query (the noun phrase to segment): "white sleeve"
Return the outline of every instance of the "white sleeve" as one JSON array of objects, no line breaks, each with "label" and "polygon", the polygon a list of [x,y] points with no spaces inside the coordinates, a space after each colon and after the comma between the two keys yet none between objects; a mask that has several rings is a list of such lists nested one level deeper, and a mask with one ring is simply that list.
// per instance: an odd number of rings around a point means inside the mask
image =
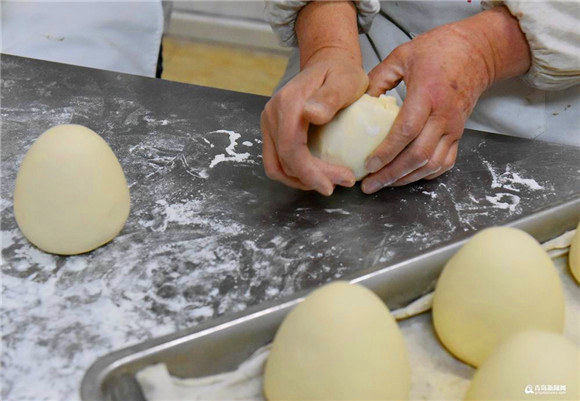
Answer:
[{"label": "white sleeve", "polygon": [[532,59],[532,66],[523,78],[530,86],[544,90],[561,90],[580,83],[580,3],[576,0],[556,0],[533,1],[509,0],[502,1],[492,0],[483,0],[482,5],[485,10],[500,5],[505,5],[513,16],[517,18],[521,29],[525,35],[531,51]]},{"label": "white sleeve", "polygon": [[[286,46],[298,46],[295,30],[295,22],[301,8],[305,6],[310,1],[284,0],[266,0],[265,17],[278,37],[280,43]],[[379,0],[357,0],[355,3],[357,8],[358,14],[357,20],[360,32],[367,32],[371,25],[374,17],[380,10],[380,4]]]}]

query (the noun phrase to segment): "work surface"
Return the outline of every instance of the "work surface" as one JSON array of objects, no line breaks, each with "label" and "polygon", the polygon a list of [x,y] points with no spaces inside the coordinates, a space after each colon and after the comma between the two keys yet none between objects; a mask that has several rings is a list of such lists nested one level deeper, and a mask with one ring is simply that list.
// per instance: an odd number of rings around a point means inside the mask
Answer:
[{"label": "work surface", "polygon": [[[396,189],[386,189],[371,197],[360,193],[360,188],[340,189],[331,199],[290,189],[267,179],[261,166],[260,113],[268,98],[2,55],[2,108],[1,191],[3,324],[2,399],[77,399],[80,380],[87,367],[98,357],[113,350],[224,315],[347,275],[389,265],[430,249],[465,238],[483,227],[510,222],[579,195],[580,179],[577,149],[501,136],[468,132],[462,141],[456,168],[440,179]],[[124,230],[113,242],[87,255],[60,258],[40,252],[23,238],[14,221],[12,197],[17,170],[27,149],[41,133],[52,126],[66,123],[84,124],[99,134],[111,145],[125,171],[131,192],[132,210]]]}]

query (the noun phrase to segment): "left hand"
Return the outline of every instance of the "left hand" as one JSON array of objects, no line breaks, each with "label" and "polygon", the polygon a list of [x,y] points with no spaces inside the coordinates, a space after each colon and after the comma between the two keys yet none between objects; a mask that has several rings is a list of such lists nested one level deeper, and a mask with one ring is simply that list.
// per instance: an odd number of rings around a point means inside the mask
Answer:
[{"label": "left hand", "polygon": [[369,95],[377,96],[394,87],[403,79],[408,89],[406,98],[388,136],[367,159],[367,170],[372,173],[363,180],[362,189],[364,193],[373,193],[386,186],[401,186],[423,179],[434,179],[453,167],[457,154],[459,140],[462,135],[465,123],[483,91],[499,79],[522,74],[529,68],[530,60],[529,48],[516,20],[505,7],[498,7],[470,18],[433,29],[398,47],[382,62],[369,73]]}]

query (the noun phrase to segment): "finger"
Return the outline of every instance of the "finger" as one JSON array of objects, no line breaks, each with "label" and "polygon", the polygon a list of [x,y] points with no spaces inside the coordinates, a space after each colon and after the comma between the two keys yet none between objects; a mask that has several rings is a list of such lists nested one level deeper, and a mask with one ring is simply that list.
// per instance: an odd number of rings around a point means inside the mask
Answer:
[{"label": "finger", "polygon": [[376,173],[369,176],[363,181],[362,186],[363,192],[369,194],[377,191],[384,187],[392,184],[418,170],[428,165],[436,150],[441,138],[444,127],[444,122],[438,119],[433,118],[428,120],[420,135],[389,164]]},{"label": "finger", "polygon": [[321,169],[321,161],[311,154],[307,146],[307,136],[308,122],[297,112],[295,104],[288,104],[287,110],[279,115],[278,122],[278,131],[283,134],[278,136],[277,141],[274,143],[280,165],[285,174],[298,180],[307,187],[327,196],[333,193],[335,185],[350,185],[350,181],[354,180],[352,173],[342,167],[335,166],[328,164]]},{"label": "finger", "polygon": [[[339,186],[350,187],[354,186],[356,182],[356,178],[353,172],[349,169],[345,167],[328,163],[311,155],[310,150],[309,152],[311,157],[307,158],[311,161],[307,163],[314,165],[317,171],[321,172],[326,177],[329,179],[333,186]],[[284,163],[280,168],[286,177],[298,180],[301,173],[297,169],[292,170],[288,166],[289,164]],[[309,188],[313,190],[317,188]],[[324,192],[318,191],[324,194]]]},{"label": "finger", "polygon": [[316,125],[323,125],[330,121],[335,114],[341,109],[349,105],[363,95],[368,84],[368,78],[362,73],[360,79],[348,80],[345,83],[344,76],[329,72],[321,86],[312,93],[305,103],[303,115],[306,120]]},{"label": "finger", "polygon": [[443,164],[443,168],[438,172],[424,177],[424,179],[431,180],[441,175],[450,170],[454,167],[458,151],[459,140],[456,140],[450,147],[447,155]]},{"label": "finger", "polygon": [[349,169],[345,167],[328,163],[314,157],[314,162],[318,169],[324,173],[334,184],[346,187],[350,187],[354,186],[356,182],[356,178],[353,172]]},{"label": "finger", "polygon": [[[366,168],[368,172],[373,173],[378,171],[391,162],[418,136],[425,127],[431,111],[431,105],[427,96],[423,95],[420,90],[411,90],[410,87],[408,93],[400,111],[393,124],[388,135],[367,159]],[[422,160],[424,166],[427,160]]]},{"label": "finger", "polygon": [[311,154],[307,147],[306,131],[309,124],[304,119],[298,118],[294,113],[289,113],[280,114],[278,130],[282,133],[274,144],[280,165],[285,175],[296,179],[310,189],[314,189],[324,195],[331,195],[334,189],[334,186],[330,179],[316,165],[315,159]]},{"label": "finger", "polygon": [[283,171],[278,161],[274,145],[270,136],[264,124],[262,124],[262,158],[264,167],[266,174],[270,179],[275,180],[294,188],[304,190],[309,190],[312,189],[307,187],[298,180],[292,177],[287,176]]},{"label": "finger", "polygon": [[369,72],[369,86],[367,90],[367,93],[372,96],[378,96],[393,88],[398,85],[404,76],[404,71],[402,59],[399,51],[396,49],[390,53],[388,57],[386,58]]},{"label": "finger", "polygon": [[447,135],[443,135],[436,148],[429,162],[424,166],[401,178],[392,184],[393,187],[402,186],[418,181],[428,176],[437,175],[441,174],[446,170],[445,161],[448,155],[450,148],[454,141]]},{"label": "finger", "polygon": [[308,187],[315,190],[325,196],[330,196],[334,190],[334,184],[325,173],[319,168],[317,159],[312,156],[306,146],[297,146],[291,152],[280,155],[281,164],[291,165],[293,167],[284,167],[291,171],[291,176],[295,177],[302,183]]}]

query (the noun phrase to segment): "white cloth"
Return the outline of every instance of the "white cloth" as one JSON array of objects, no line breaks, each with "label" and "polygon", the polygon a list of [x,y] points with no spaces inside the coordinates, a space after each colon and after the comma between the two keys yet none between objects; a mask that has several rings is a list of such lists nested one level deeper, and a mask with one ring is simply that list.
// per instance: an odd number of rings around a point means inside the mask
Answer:
[{"label": "white cloth", "polygon": [[[406,342],[412,369],[411,391],[410,400],[455,400],[462,399],[476,370],[454,358],[442,347],[434,334],[430,313],[423,313],[431,309],[433,293],[430,293],[407,306],[392,312],[398,323]],[[166,365],[162,363],[147,367],[136,373],[136,378],[140,385],[147,401],[195,401],[222,400],[265,401],[262,391],[264,367],[271,348],[271,343],[260,348],[237,368],[233,371],[205,377],[184,379],[171,376]],[[553,260],[562,282],[566,301],[566,322],[563,335],[575,343],[580,345],[580,297],[578,297],[578,285],[573,278],[567,265],[567,255],[571,241],[575,234],[575,229],[541,245]]]},{"label": "white cloth", "polygon": [[[579,16],[572,13],[560,25],[560,14],[570,6],[559,7],[560,2],[538,2],[521,16],[519,20],[531,46],[534,64],[524,79],[516,78],[501,82],[486,91],[480,98],[465,127],[472,129],[580,146],[580,125],[577,117],[580,113],[580,88],[572,85],[579,80],[577,26],[571,27],[572,21],[577,21]],[[425,1],[380,2],[381,12],[375,16],[372,24],[366,35],[360,36],[364,67],[368,71],[386,57],[394,48],[420,34],[441,25],[466,18],[481,12],[482,4],[477,1],[451,0]],[[299,72],[299,56],[297,51],[293,51],[287,71],[281,83],[285,83]],[[388,93],[401,100],[405,98],[406,89],[403,83]],[[528,2],[519,2],[508,0],[507,4],[511,11],[525,7]],[[293,28],[293,23],[282,26],[272,25],[279,35]],[[570,32],[565,42],[558,39],[566,30]],[[285,1],[280,0],[270,6],[276,7]],[[535,39],[530,39],[533,30]],[[379,0],[369,0],[377,4]],[[272,14],[269,19],[277,19]],[[492,4],[483,5],[488,8]]]},{"label": "white cloth", "polygon": [[1,17],[2,52],[15,55],[70,64],[152,77],[155,75],[164,23],[161,0],[99,1],[74,0],[65,2],[45,1],[34,2],[20,1],[2,1]]},{"label": "white cloth", "polygon": [[531,50],[532,60],[531,68],[523,78],[530,85],[536,88],[546,90],[554,90],[565,89],[580,83],[580,1],[531,1],[509,0],[505,1],[489,0],[483,0],[481,5],[485,9],[504,4],[518,20],[520,26],[526,37]]},{"label": "white cloth", "polygon": [[[532,54],[532,67],[524,78],[531,86],[546,90],[564,89],[580,83],[580,57],[578,43],[580,43],[580,2],[568,0],[526,1],[516,0],[482,0],[481,4],[483,9],[489,9],[501,5],[506,5],[512,14],[518,18],[519,24],[529,43]],[[267,0],[266,17],[282,43],[288,46],[297,46],[294,28],[296,18],[300,9],[308,3],[307,1],[285,0]],[[362,32],[368,32],[373,19],[380,9],[380,0],[357,1],[359,26]],[[409,15],[416,21],[409,21],[405,25],[429,25],[431,19],[429,12],[419,15]],[[470,2],[455,3],[448,9],[449,4],[442,5],[453,15],[462,8],[470,8]],[[399,7],[399,3],[395,3],[387,9],[394,11],[393,7]]]}]

